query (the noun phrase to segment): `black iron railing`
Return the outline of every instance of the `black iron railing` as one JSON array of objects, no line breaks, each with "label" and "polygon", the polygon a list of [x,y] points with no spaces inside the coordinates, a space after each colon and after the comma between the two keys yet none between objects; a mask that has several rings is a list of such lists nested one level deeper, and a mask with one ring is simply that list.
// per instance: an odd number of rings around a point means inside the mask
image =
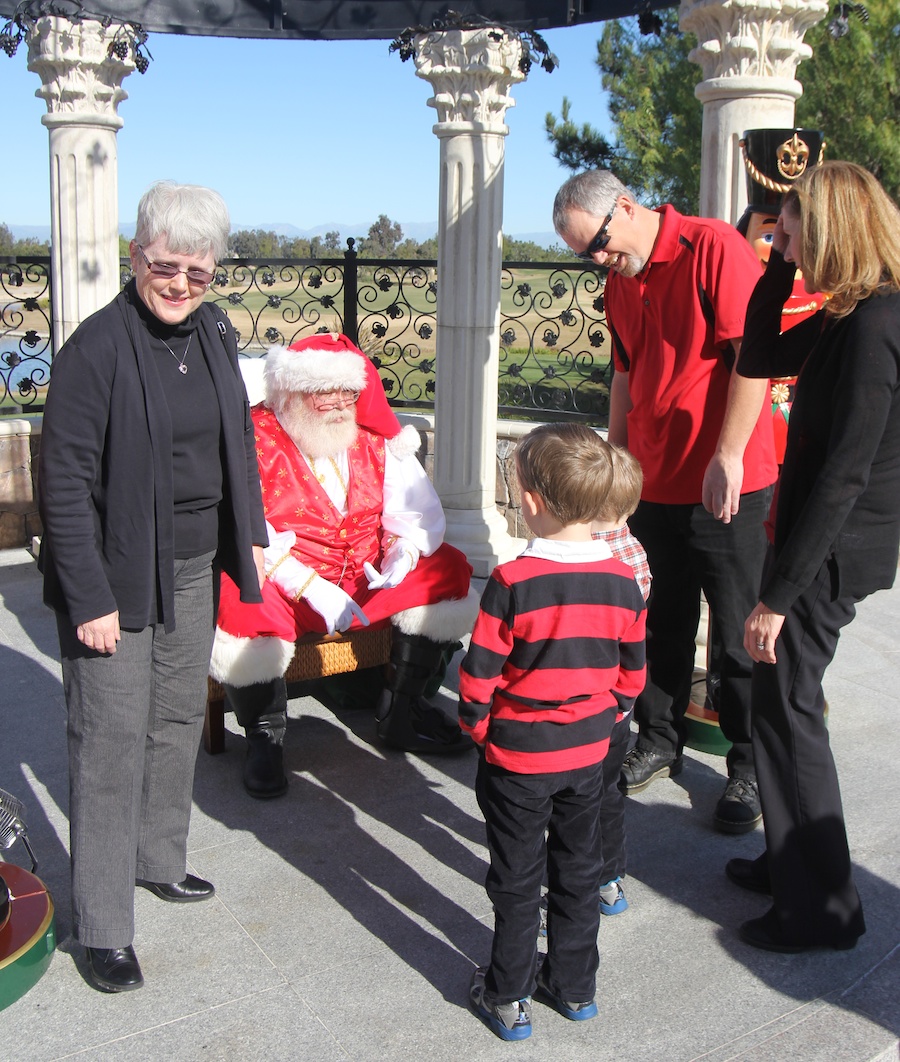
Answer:
[{"label": "black iron railing", "polygon": [[14,413],[42,408],[44,395],[49,379],[52,356],[51,337],[50,257],[22,258],[0,256],[0,413]]},{"label": "black iron railing", "polygon": [[[359,259],[350,241],[342,259],[231,259],[219,266],[208,297],[228,314],[239,337],[239,351],[243,357],[257,357],[274,345],[285,345],[322,330],[341,330],[357,342],[374,360],[393,406],[428,410],[434,405],[437,274],[435,260]],[[499,415],[540,420],[582,419],[600,426],[608,421],[610,350],[603,306],[603,273],[575,264],[526,262],[503,264],[501,287]],[[9,301],[0,308],[0,366],[7,403],[24,408],[40,408],[50,362],[49,259],[0,259],[0,276]],[[122,283],[130,276],[128,260],[122,259]],[[16,297],[28,284],[28,298]]]}]

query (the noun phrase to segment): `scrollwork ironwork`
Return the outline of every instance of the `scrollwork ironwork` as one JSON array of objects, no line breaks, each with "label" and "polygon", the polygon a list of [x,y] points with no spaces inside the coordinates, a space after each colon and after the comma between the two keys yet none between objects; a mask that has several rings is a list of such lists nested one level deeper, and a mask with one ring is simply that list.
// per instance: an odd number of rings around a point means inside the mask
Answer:
[{"label": "scrollwork ironwork", "polygon": [[0,413],[35,412],[42,409],[51,367],[51,331],[50,266],[48,257],[0,259],[0,399]]},{"label": "scrollwork ironwork", "polygon": [[609,407],[610,360],[602,296],[604,277],[596,270],[539,263],[505,264],[500,285],[503,291],[500,331],[499,405],[501,414],[532,418],[573,417],[600,424],[607,423]]},{"label": "scrollwork ironwork", "polygon": [[[228,314],[238,335],[240,356],[254,358],[274,345],[286,345],[319,331],[341,330],[354,337],[373,361],[394,407],[431,408],[435,398],[437,277],[435,261],[358,259],[352,254],[343,259],[275,260],[229,260],[219,265],[208,297]],[[506,263],[502,273],[499,379],[499,411],[502,416],[537,419],[583,419],[599,425],[607,423],[610,353],[603,306],[603,275],[594,268],[542,263]],[[0,376],[6,408],[40,409],[51,366],[49,258],[0,258]],[[121,280],[124,285],[131,276],[127,259],[121,259]]]}]

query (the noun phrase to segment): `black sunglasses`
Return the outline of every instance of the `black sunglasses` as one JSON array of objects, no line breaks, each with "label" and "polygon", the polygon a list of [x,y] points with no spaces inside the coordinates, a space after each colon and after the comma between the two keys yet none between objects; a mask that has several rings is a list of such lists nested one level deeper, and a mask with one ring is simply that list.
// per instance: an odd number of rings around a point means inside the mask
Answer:
[{"label": "black sunglasses", "polygon": [[585,261],[593,261],[593,255],[601,251],[605,250],[611,238],[607,233],[607,229],[616,209],[616,204],[614,203],[612,208],[605,218],[601,226],[584,251],[580,252],[575,252],[575,256],[579,259]]}]

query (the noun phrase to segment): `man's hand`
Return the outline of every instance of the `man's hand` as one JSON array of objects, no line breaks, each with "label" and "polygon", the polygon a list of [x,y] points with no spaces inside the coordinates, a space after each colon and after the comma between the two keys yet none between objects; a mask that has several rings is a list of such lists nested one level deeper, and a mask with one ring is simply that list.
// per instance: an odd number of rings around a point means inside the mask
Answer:
[{"label": "man's hand", "polygon": [[116,652],[116,644],[121,638],[119,623],[119,613],[117,611],[76,626],[76,633],[78,640],[88,648],[100,653],[111,654]]},{"label": "man's hand", "polygon": [[316,576],[301,596],[325,620],[328,634],[348,629],[356,616],[364,627],[369,625],[369,621],[364,612],[344,590],[321,577]]},{"label": "man's hand", "polygon": [[384,554],[380,573],[370,562],[364,562],[363,566],[364,572],[368,580],[368,589],[386,589],[398,586],[416,565],[418,561],[418,549],[400,539],[396,539]]},{"label": "man's hand", "polygon": [[702,484],[702,503],[705,509],[712,514],[714,518],[728,524],[739,511],[741,490],[743,479],[743,462],[741,458],[730,458],[718,450],[707,467]]}]

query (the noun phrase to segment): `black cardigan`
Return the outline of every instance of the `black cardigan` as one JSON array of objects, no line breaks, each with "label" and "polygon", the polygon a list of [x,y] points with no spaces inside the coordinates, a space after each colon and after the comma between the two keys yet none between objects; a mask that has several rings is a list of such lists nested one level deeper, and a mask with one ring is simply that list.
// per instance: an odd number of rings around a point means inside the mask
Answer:
[{"label": "black cardigan", "polygon": [[[174,544],[171,466],[171,425],[164,394],[155,372],[150,372],[130,340],[123,301],[138,299],[132,284],[125,292],[81,324],[54,359],[42,428],[39,482],[39,506],[43,527],[40,567],[44,574],[44,601],[77,625],[118,610],[120,626],[136,630],[161,621],[169,631],[174,627]],[[209,304],[201,305],[198,333],[218,398],[222,424],[223,500],[220,504],[218,565],[236,581],[244,601],[261,601],[251,546],[267,542],[249,407],[238,364],[235,335],[223,312]]]},{"label": "black cardigan", "polygon": [[795,267],[774,250],[750,301],[737,373],[755,378],[799,375],[789,422],[787,448],[779,486],[775,531],[775,564],[761,590],[760,600],[775,613],[785,614],[826,562],[833,568],[834,594],[857,599],[894,583],[900,548],[900,294],[874,295],[860,303],[852,313],[837,321],[822,311],[780,335],[781,308],[791,289]]}]

